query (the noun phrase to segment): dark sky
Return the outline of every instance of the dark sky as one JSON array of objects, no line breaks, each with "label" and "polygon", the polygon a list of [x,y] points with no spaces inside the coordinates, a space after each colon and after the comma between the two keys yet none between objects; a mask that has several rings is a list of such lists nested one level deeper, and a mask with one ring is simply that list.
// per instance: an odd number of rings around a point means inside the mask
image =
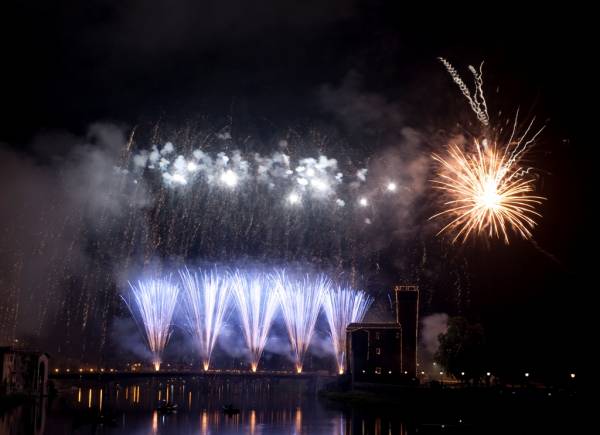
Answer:
[{"label": "dark sky", "polygon": [[508,7],[480,14],[474,8],[413,8],[400,2],[332,0],[295,2],[226,0],[216,1],[141,1],[119,2],[93,1],[17,2],[2,13],[2,100],[7,110],[0,139],[18,143],[43,128],[84,129],[90,122],[105,119],[134,123],[141,117],[184,116],[194,111],[228,113],[233,102],[256,117],[280,118],[319,117],[318,89],[325,84],[338,85],[351,70],[360,73],[365,91],[377,92],[414,110],[426,109],[448,83],[434,57],[446,56],[459,66],[487,60],[487,81],[501,85],[527,107],[542,104],[543,114],[561,120],[554,127],[572,131],[567,102],[573,98],[570,85],[577,75],[575,66],[582,63],[578,53],[583,29],[572,29],[570,25],[575,14],[565,9],[530,11]]},{"label": "dark sky", "polygon": [[580,71],[585,63],[587,29],[579,17],[583,12],[545,5],[543,10],[526,11],[506,4],[481,4],[480,8],[438,7],[432,1],[418,9],[397,1],[250,1],[238,0],[158,2],[153,0],[115,1],[70,1],[48,2],[12,2],[2,5],[0,17],[0,100],[4,111],[0,125],[0,141],[17,152],[32,153],[31,142],[41,133],[58,129],[82,135],[93,121],[109,121],[131,126],[150,119],[186,120],[200,113],[219,118],[231,115],[237,123],[263,118],[282,127],[302,120],[335,124],[351,136],[357,133],[337,103],[358,107],[351,115],[363,120],[362,103],[384,130],[409,126],[425,131],[452,128],[465,104],[435,56],[445,56],[466,73],[466,65],[484,60],[486,85],[501,96],[497,109],[512,110],[518,105],[527,116],[534,114],[548,126],[536,155],[544,172],[544,194],[551,199],[543,206],[544,218],[536,235],[539,245],[557,258],[557,262],[526,245],[461,248],[478,271],[473,278],[473,318],[486,321],[500,352],[524,352],[538,365],[557,358],[562,368],[571,365],[570,356],[554,353],[556,341],[575,352],[575,337],[580,334],[578,316],[582,232],[583,139],[580,127],[582,95]]}]

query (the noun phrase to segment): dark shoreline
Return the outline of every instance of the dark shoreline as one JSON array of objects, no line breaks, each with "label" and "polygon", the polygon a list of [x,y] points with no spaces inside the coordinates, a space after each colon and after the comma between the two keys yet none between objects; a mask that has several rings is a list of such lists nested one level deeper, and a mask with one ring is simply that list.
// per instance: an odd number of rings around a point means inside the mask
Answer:
[{"label": "dark shoreline", "polygon": [[433,388],[425,386],[388,388],[381,389],[337,391],[320,391],[318,397],[328,402],[329,406],[341,409],[358,409],[366,413],[385,413],[397,415],[407,422],[440,421],[474,425],[480,427],[495,425],[505,427],[559,427],[571,433],[577,423],[578,398],[574,391],[543,388],[460,387],[448,388]]}]

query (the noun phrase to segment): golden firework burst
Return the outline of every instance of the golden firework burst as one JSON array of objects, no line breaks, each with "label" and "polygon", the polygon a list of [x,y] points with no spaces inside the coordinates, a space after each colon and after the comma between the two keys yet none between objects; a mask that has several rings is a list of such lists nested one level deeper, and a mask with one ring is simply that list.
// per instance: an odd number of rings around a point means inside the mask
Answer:
[{"label": "golden firework burst", "polygon": [[474,151],[463,151],[458,145],[450,145],[446,156],[434,154],[433,158],[438,164],[437,176],[433,181],[435,187],[441,190],[446,198],[444,210],[434,215],[430,219],[449,216],[450,220],[438,233],[455,232],[452,241],[460,240],[464,243],[471,235],[482,235],[504,239],[505,243],[509,244],[509,233],[513,232],[529,240],[532,236],[532,230],[536,224],[535,217],[542,217],[535,209],[545,198],[533,194],[535,179],[529,176],[529,170],[523,170],[518,163],[522,153],[508,152],[509,145],[504,151],[485,142],[475,141]]}]

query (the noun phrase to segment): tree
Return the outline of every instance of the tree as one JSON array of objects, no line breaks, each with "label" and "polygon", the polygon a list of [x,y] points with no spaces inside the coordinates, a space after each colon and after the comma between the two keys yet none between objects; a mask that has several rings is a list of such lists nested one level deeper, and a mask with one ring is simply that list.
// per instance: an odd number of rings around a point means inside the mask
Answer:
[{"label": "tree", "polygon": [[447,373],[458,379],[479,379],[483,375],[485,368],[485,341],[483,327],[479,324],[470,324],[464,317],[454,317],[449,319],[447,332],[439,335],[439,347],[434,357],[437,362],[445,369]]}]

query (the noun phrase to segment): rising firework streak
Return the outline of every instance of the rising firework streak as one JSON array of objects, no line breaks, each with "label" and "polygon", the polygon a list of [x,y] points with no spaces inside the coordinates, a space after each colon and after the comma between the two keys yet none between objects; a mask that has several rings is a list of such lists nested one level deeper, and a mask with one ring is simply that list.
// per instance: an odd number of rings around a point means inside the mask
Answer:
[{"label": "rising firework streak", "polygon": [[250,352],[250,363],[252,372],[256,372],[263,351],[266,344],[270,328],[279,305],[278,295],[274,288],[272,276],[262,274],[248,274],[237,271],[231,275],[231,282],[245,340]]},{"label": "rising firework streak", "polygon": [[284,272],[280,272],[275,275],[275,281],[284,320],[292,348],[294,363],[297,373],[302,373],[304,356],[309,346],[324,297],[331,286],[331,281],[322,274],[314,278],[306,276],[301,280],[291,280]]},{"label": "rising firework streak", "polygon": [[203,271],[192,273],[187,268],[179,272],[183,284],[184,308],[187,328],[198,344],[204,370],[208,370],[212,353],[223,324],[224,317],[229,305],[231,290],[231,285],[226,275],[220,274],[217,270]]},{"label": "rising firework streak", "polygon": [[345,370],[346,328],[350,323],[361,322],[373,300],[364,292],[342,287],[338,287],[329,289],[324,298],[323,305],[327,320],[329,325],[333,348],[336,359],[339,374],[343,374]]},{"label": "rising firework streak", "polygon": [[156,372],[160,368],[162,353],[170,337],[172,316],[177,302],[179,287],[171,282],[170,276],[166,278],[141,280],[134,284],[130,284],[131,294],[129,298],[123,298],[137,323],[144,332],[147,344],[152,356],[152,362]]}]

